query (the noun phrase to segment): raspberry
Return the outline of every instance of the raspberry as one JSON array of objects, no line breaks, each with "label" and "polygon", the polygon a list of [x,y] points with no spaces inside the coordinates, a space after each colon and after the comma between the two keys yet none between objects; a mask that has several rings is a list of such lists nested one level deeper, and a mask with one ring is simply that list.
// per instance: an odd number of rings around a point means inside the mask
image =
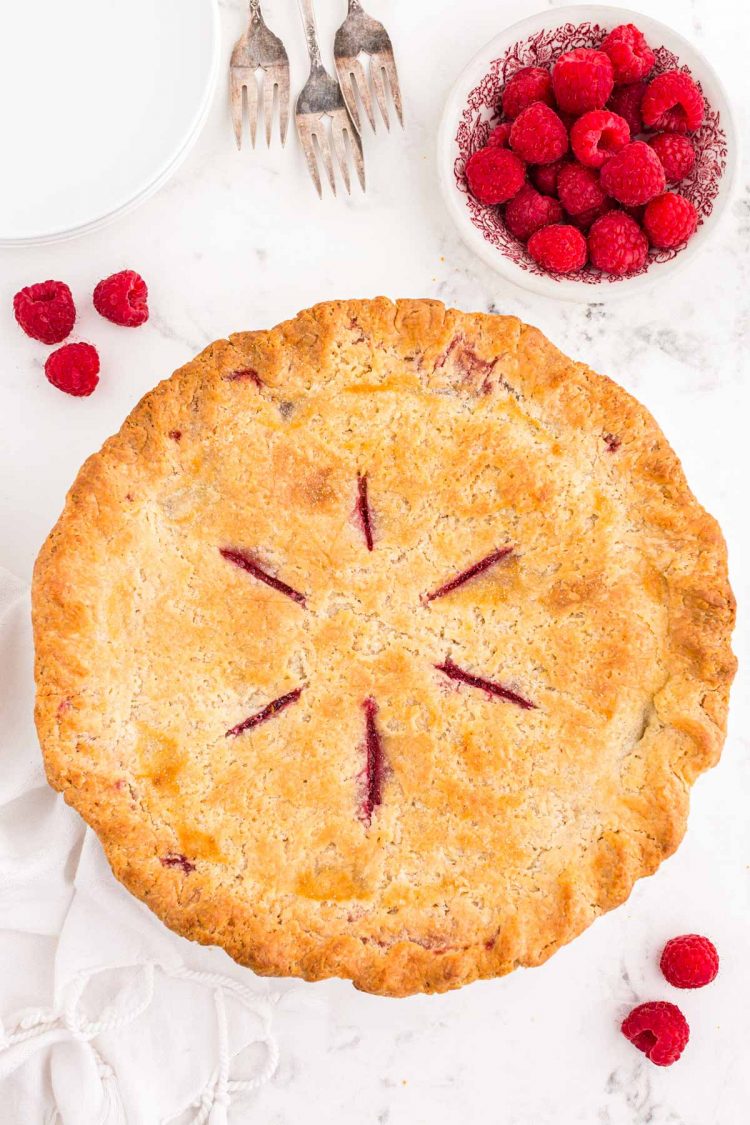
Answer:
[{"label": "raspberry", "polygon": [[667,183],[676,183],[688,176],[693,170],[696,160],[696,154],[692,142],[685,136],[674,133],[660,133],[647,141],[656,153],[664,168]]},{"label": "raspberry", "polygon": [[577,163],[570,162],[562,167],[558,179],[558,196],[566,212],[570,215],[574,216],[599,207],[605,202],[606,195],[601,187],[598,173]]},{"label": "raspberry", "polygon": [[527,108],[535,102],[542,102],[550,106],[554,105],[551,77],[548,71],[539,67],[529,66],[522,69],[512,76],[505,87],[502,96],[502,106],[504,114],[511,121],[515,119],[523,109]]},{"label": "raspberry", "polygon": [[529,185],[525,185],[514,199],[509,202],[505,211],[505,222],[510,232],[521,241],[527,241],[534,232],[546,225],[560,222],[562,218],[562,208],[557,200],[541,194]]},{"label": "raspberry", "polygon": [[661,954],[660,967],[663,974],[669,983],[678,988],[699,988],[711,983],[717,976],[719,968],[719,958],[716,948],[710,940],[703,936],[695,934],[689,934],[674,938],[667,942]]},{"label": "raspberry", "polygon": [[666,185],[664,170],[654,150],[646,142],[636,141],[630,143],[603,165],[601,172],[601,184],[605,192],[619,202],[629,206],[637,206],[647,202],[663,191]]},{"label": "raspberry", "polygon": [[506,122],[495,127],[491,132],[487,140],[487,147],[493,147],[508,148],[511,124]]},{"label": "raspberry", "polygon": [[553,224],[542,228],[533,234],[528,243],[528,249],[531,256],[542,268],[550,272],[562,274],[577,271],[585,265],[587,257],[586,239],[574,226],[566,224]]},{"label": "raspberry", "polygon": [[71,291],[67,285],[59,281],[49,280],[44,282],[31,285],[22,289],[14,295],[13,304],[15,317],[19,325],[27,335],[46,344],[58,344],[70,334],[76,319],[76,312]]},{"label": "raspberry", "polygon": [[45,362],[45,374],[51,384],[64,392],[77,397],[86,397],[93,392],[99,381],[100,362],[96,348],[87,343],[71,343],[63,346],[50,354]]},{"label": "raspberry", "polygon": [[665,192],[649,202],[644,215],[643,225],[652,245],[661,249],[670,249],[687,242],[696,229],[698,217],[696,208],[688,199],[673,192]]},{"label": "raspberry", "polygon": [[545,165],[540,165],[532,167],[529,172],[530,177],[534,185],[542,194],[551,196],[556,195],[557,189],[557,184],[559,173],[565,162],[561,159]]},{"label": "raspberry", "polygon": [[640,111],[647,84],[643,81],[616,88],[613,92],[607,104],[607,108],[625,119],[629,125],[631,137],[634,137],[643,131],[643,124]]},{"label": "raspberry", "polygon": [[535,164],[546,164],[554,162],[564,155],[568,148],[568,137],[566,128],[555,111],[543,103],[537,102],[520,113],[513,123],[510,136],[511,148],[527,162]]},{"label": "raspberry", "polygon": [[641,108],[643,122],[649,128],[661,131],[678,133],[693,132],[699,128],[702,122],[704,113],[704,100],[699,88],[689,75],[681,71],[671,70],[659,75],[650,82],[645,92]]},{"label": "raspberry", "polygon": [[576,215],[570,217],[570,222],[580,230],[587,231],[597,219],[610,211],[616,206],[611,199],[606,198],[600,205],[586,210]]},{"label": "raspberry", "polygon": [[525,170],[523,162],[513,153],[506,149],[493,146],[476,151],[468,160],[466,166],[467,181],[472,194],[481,202],[487,204],[497,204],[505,202],[517,194],[523,185],[525,178]]},{"label": "raspberry", "polygon": [[613,67],[608,55],[601,51],[588,48],[578,48],[562,54],[553,67],[552,74],[553,89],[559,108],[565,112],[579,115],[590,110],[603,108],[612,92],[614,81]]},{"label": "raspberry", "polygon": [[644,266],[648,252],[648,242],[638,223],[630,216],[621,211],[613,210],[597,219],[591,227],[588,238],[589,255],[592,265],[604,272],[618,276],[629,274],[637,271]]},{"label": "raspberry", "polygon": [[580,163],[592,168],[601,168],[609,158],[630,142],[630,129],[625,119],[609,110],[593,110],[583,115],[573,124],[570,134],[570,141],[573,152]]},{"label": "raspberry", "polygon": [[632,24],[622,24],[609,33],[600,47],[609,57],[613,65],[615,85],[621,85],[635,82],[646,77],[654,66],[655,56],[639,29]]},{"label": "raspberry", "polygon": [[124,270],[99,282],[95,288],[93,296],[94,307],[103,317],[120,326],[138,327],[147,321],[149,314],[147,302],[148,294],[146,283],[138,274],[131,270]]},{"label": "raspberry", "polygon": [[677,1006],[669,1002],[657,1001],[642,1004],[633,1009],[624,1020],[621,1026],[622,1033],[657,1066],[668,1066],[675,1062],[681,1055],[689,1039],[689,1027],[683,1014]]},{"label": "raspberry", "polygon": [[644,214],[646,209],[646,205],[640,205],[638,206],[624,206],[621,208],[625,213],[629,215],[642,227]]},{"label": "raspberry", "polygon": [[558,107],[556,111],[560,119],[563,123],[568,133],[569,133],[574,123],[577,118],[577,114],[568,113],[563,111]]}]

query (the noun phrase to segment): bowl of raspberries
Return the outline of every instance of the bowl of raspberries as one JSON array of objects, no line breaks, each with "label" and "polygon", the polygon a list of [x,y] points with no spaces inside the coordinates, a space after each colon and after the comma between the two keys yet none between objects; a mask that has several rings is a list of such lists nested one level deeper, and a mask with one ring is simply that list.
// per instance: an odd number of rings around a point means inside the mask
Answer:
[{"label": "bowl of raspberries", "polygon": [[726,94],[714,70],[700,52],[675,32],[645,15],[617,8],[587,5],[548,10],[514,25],[487,45],[466,68],[450,95],[441,123],[438,147],[440,178],[447,205],[466,243],[503,276],[541,294],[590,301],[628,294],[666,277],[705,245],[730,197],[737,164],[736,130]]}]

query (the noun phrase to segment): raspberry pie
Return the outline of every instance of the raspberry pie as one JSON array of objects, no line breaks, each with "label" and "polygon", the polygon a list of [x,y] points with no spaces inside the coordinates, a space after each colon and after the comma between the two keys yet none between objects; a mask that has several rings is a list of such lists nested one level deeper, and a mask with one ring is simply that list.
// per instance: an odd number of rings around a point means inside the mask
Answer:
[{"label": "raspberry pie", "polygon": [[144,398],[118,433],[83,468],[37,563],[34,587],[38,726],[49,778],[98,833],[116,876],[179,934],[225,948],[234,958],[263,974],[350,978],[360,989],[388,995],[441,991],[540,962],[619,902],[676,847],[685,829],[690,784],[719,758],[735,661],[730,648],[733,608],[722,533],[691,495],[675,455],[649,414],[617,385],[563,356],[536,330],[511,317],[461,314],[434,302],[374,300],[323,304],[270,331],[242,333],[215,344]]}]

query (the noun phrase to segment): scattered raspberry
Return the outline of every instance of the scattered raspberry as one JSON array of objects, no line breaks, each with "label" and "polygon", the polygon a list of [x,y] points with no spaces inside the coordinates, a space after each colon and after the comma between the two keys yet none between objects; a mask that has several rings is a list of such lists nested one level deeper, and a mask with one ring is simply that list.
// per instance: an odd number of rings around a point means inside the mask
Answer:
[{"label": "scattered raspberry", "polygon": [[497,125],[491,132],[487,140],[487,147],[493,147],[508,148],[511,128],[511,124],[507,122]]},{"label": "scattered raspberry", "polygon": [[578,48],[562,54],[553,67],[552,78],[554,94],[560,109],[565,112],[579,115],[590,110],[603,108],[612,92],[614,81],[614,73],[612,64],[607,54],[602,51],[586,48]]},{"label": "scattered raspberry", "polygon": [[514,121],[511,129],[510,140],[511,148],[525,161],[535,164],[547,164],[557,160],[565,154],[568,148],[568,135],[565,126],[555,111],[543,103],[538,102],[522,111]]},{"label": "scattered raspberry", "polygon": [[641,105],[647,86],[646,82],[643,81],[615,88],[607,104],[607,108],[625,119],[629,126],[632,138],[643,132],[643,122],[641,116]]},{"label": "scattered raspberry", "polygon": [[518,156],[506,149],[493,146],[476,151],[468,160],[466,166],[466,175],[469,187],[472,193],[482,204],[498,204],[506,202],[518,193],[525,180],[525,168]]},{"label": "scattered raspberry", "polygon": [[522,69],[512,76],[505,87],[502,96],[502,107],[505,117],[512,121],[518,116],[520,112],[535,102],[542,102],[550,106],[554,104],[551,77],[549,71],[539,67],[530,66]]},{"label": "scattered raspberry", "polygon": [[661,971],[669,983],[678,988],[700,988],[710,983],[716,978],[719,968],[719,958],[716,948],[710,940],[703,936],[695,934],[689,934],[674,938],[667,942],[662,952],[660,963]]},{"label": "scattered raspberry", "polygon": [[22,289],[14,295],[13,304],[15,317],[19,325],[28,336],[49,345],[59,343],[70,334],[76,319],[76,312],[71,291],[67,285],[59,281],[50,280],[31,285]]},{"label": "scattered raspberry", "polygon": [[673,192],[665,192],[649,202],[642,223],[652,245],[661,249],[670,249],[687,242],[696,229],[698,217],[696,208],[688,199]]},{"label": "scattered raspberry", "polygon": [[602,190],[598,172],[577,163],[572,162],[564,165],[559,174],[557,187],[559,200],[568,214],[574,216],[601,206],[606,198],[606,193]]},{"label": "scattered raspberry", "polygon": [[528,243],[528,250],[533,260],[544,269],[554,273],[563,274],[577,271],[585,265],[587,258],[587,249],[585,237],[574,226],[566,224],[553,224],[542,228],[533,234]]},{"label": "scattered raspberry", "polygon": [[542,194],[552,196],[556,195],[557,189],[557,182],[560,170],[565,162],[561,159],[548,164],[535,166],[529,169],[530,179],[534,185]]},{"label": "scattered raspberry", "polygon": [[611,275],[622,276],[636,272],[644,266],[648,252],[648,241],[637,222],[630,216],[621,211],[613,210],[597,219],[591,227],[588,238],[588,245],[590,260],[593,266]]},{"label": "scattered raspberry", "polygon": [[64,392],[74,396],[83,397],[90,395],[98,384],[100,365],[97,349],[87,343],[71,343],[63,346],[50,354],[45,362],[45,374],[51,384]]},{"label": "scattered raspberry", "polygon": [[675,133],[660,133],[647,141],[656,153],[664,169],[667,183],[677,183],[689,175],[695,166],[696,154],[692,143],[686,136]]},{"label": "scattered raspberry", "polygon": [[601,173],[601,184],[604,191],[619,202],[629,206],[635,206],[646,203],[664,190],[666,183],[664,170],[654,150],[646,142],[636,141],[629,144],[604,164]]},{"label": "scattered raspberry", "polygon": [[674,69],[659,75],[650,82],[645,92],[641,107],[641,114],[644,123],[648,128],[661,131],[678,133],[693,132],[700,127],[704,114],[704,101],[701,93],[693,79],[686,73]]},{"label": "scattered raspberry", "polygon": [[588,209],[576,215],[570,217],[570,222],[582,231],[588,231],[592,225],[596,220],[616,207],[616,203],[607,197],[599,206]]},{"label": "scattered raspberry", "polygon": [[630,130],[626,119],[607,109],[590,111],[579,118],[572,126],[570,136],[571,147],[575,156],[581,164],[593,168],[601,168],[608,159],[623,148],[630,142]]},{"label": "scattered raspberry", "polygon": [[99,282],[95,288],[93,296],[94,307],[103,317],[120,326],[138,327],[147,321],[149,314],[147,302],[148,292],[145,281],[133,270],[124,270]]},{"label": "scattered raspberry", "polygon": [[609,57],[613,65],[615,85],[622,85],[635,82],[646,77],[652,70],[655,60],[654,54],[640,30],[632,24],[624,24],[617,27],[605,38],[601,48]]},{"label": "scattered raspberry", "polygon": [[683,1014],[677,1006],[669,1002],[657,1001],[642,1004],[633,1009],[622,1023],[621,1028],[624,1035],[656,1065],[667,1066],[677,1061],[687,1044],[689,1037],[689,1027]]},{"label": "scattered raspberry", "polygon": [[535,231],[546,225],[560,222],[562,218],[562,208],[557,200],[541,194],[529,185],[525,185],[518,194],[508,204],[505,211],[505,223],[512,235],[523,242],[527,241]]}]

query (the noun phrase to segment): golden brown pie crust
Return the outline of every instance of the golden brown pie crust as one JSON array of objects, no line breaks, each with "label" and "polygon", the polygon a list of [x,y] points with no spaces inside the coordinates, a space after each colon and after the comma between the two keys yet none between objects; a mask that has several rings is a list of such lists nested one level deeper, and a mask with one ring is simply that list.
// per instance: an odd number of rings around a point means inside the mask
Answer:
[{"label": "golden brown pie crust", "polygon": [[[722,534],[688,489],[678,460],[648,412],[616,384],[562,355],[541,333],[514,318],[447,311],[439,302],[375,300],[324,303],[269,331],[241,333],[214,344],[144,398],[114,437],[83,466],[36,564],[33,592],[38,728],[49,778],[99,835],[116,876],[178,933],[224,949],[262,974],[349,978],[361,989],[392,996],[446,990],[541,961],[628,895],[636,878],[652,873],[684,835],[690,784],[719,758],[735,661],[729,645],[734,613]],[[381,802],[363,817],[367,698],[375,700],[384,765]],[[438,671],[447,658],[474,675],[502,683],[536,705],[528,710]],[[220,549],[244,551],[306,599],[305,606],[227,560]],[[423,596],[504,545],[513,552],[432,602]],[[299,697],[245,733],[227,736],[228,729],[300,687]],[[368,551],[358,507],[358,478],[367,475],[374,550]]]}]

